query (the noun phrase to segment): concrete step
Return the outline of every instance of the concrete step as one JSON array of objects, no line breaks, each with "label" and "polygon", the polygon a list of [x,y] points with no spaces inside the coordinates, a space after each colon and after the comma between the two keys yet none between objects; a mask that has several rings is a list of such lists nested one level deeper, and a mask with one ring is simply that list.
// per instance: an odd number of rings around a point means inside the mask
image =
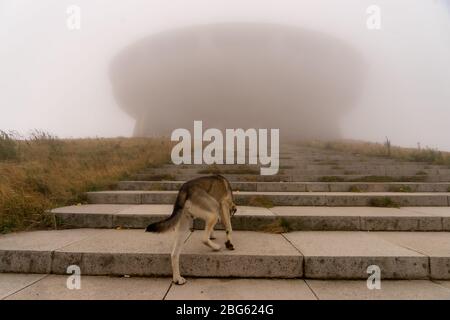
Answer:
[{"label": "concrete step", "polygon": [[303,158],[296,155],[285,155],[287,156],[280,155],[280,164],[303,165],[315,165],[319,166],[324,165],[337,165],[360,166],[384,166],[388,167],[397,165],[410,167],[423,168],[444,168],[447,166],[436,165],[430,164],[423,162],[414,162],[404,161],[393,159],[387,159],[372,157],[337,158],[324,155],[318,155],[310,157]]},{"label": "concrete step", "polygon": [[[426,183],[422,182],[400,183],[396,182],[386,183],[369,182],[363,183],[341,182],[230,182],[232,186],[233,190],[240,191],[280,192],[450,192],[450,183]],[[120,181],[117,186],[118,190],[129,190],[141,191],[149,190],[174,191],[178,190],[185,181]]]},{"label": "concrete step", "polygon": [[[262,206],[270,207],[271,206],[449,206],[450,193],[434,192],[436,193],[418,193],[378,192],[377,193],[363,192],[253,192],[234,192],[235,202],[239,205]],[[173,204],[176,198],[177,191],[103,191],[99,192],[91,192],[87,193],[88,201],[92,204]]]},{"label": "concrete step", "polygon": [[[321,173],[315,174],[310,174],[303,172],[299,174],[291,174],[283,172],[279,172],[281,174],[266,176],[255,174],[223,174],[229,181],[246,182],[315,182],[319,181],[346,182],[377,182],[381,181],[398,182],[450,182],[450,174],[417,175],[409,176],[400,175],[382,176],[375,176],[367,174],[343,174],[329,175]],[[178,172],[180,173],[157,173],[153,174],[141,173],[129,176],[131,180],[144,181],[185,181],[207,175],[195,173],[196,174],[183,173],[183,169]]]},{"label": "concrete step", "polygon": [[[376,169],[384,172],[389,171],[394,172],[398,170],[407,170],[414,174],[418,171],[423,171],[429,173],[450,173],[450,168],[445,166],[434,165],[399,162],[383,163],[377,159],[363,162],[357,161],[350,162],[329,160],[324,159],[320,161],[314,161],[284,160],[280,162],[280,169],[291,170],[299,170],[308,171],[337,169],[338,168],[346,170],[365,170]],[[247,164],[243,165],[233,164],[224,164],[220,165],[216,164],[211,165],[203,164],[192,164],[188,165],[184,164],[179,165],[171,164],[165,164],[158,167],[153,167],[145,168],[141,173],[156,173],[162,170],[166,171],[189,170],[193,172],[201,170],[219,170],[228,171],[226,170],[236,171],[259,170],[261,166],[258,164]]]},{"label": "concrete step", "polygon": [[[348,207],[275,207],[271,208],[238,206],[238,210],[232,219],[233,230],[258,231],[276,231],[280,232],[284,230],[297,231],[450,231],[450,207],[411,207],[398,209],[394,208]],[[173,205],[112,205],[92,204],[90,205],[71,206],[54,209],[51,213],[57,218],[60,228],[138,228],[143,229],[149,224],[164,219],[171,214]],[[204,225],[202,221],[196,219],[193,225],[194,229],[203,229]],[[215,229],[223,229],[222,225],[218,224]]]},{"label": "concrete step", "polygon": [[[224,250],[215,252],[201,243],[202,232],[196,231],[186,235],[186,241],[180,257],[182,274],[189,277],[291,278],[324,279],[368,279],[367,267],[375,265],[381,269],[381,279],[450,279],[450,233],[446,232],[307,232],[295,232],[284,234],[274,234],[243,231],[234,232],[235,251]],[[77,265],[83,275],[171,276],[170,255],[173,237],[172,233],[158,234],[145,233],[141,230],[120,230],[74,229],[61,231],[42,231],[15,233],[0,236],[0,272],[27,273],[43,273],[66,274],[68,266]],[[225,240],[225,232],[218,232],[216,242],[223,244]]]},{"label": "concrete step", "polygon": [[[185,174],[181,173],[173,174],[157,174],[139,173],[129,177],[133,180],[142,181],[186,181],[203,176],[206,174]],[[268,182],[289,181],[293,181],[291,176],[287,175],[280,175],[264,176],[252,174],[237,174],[239,175],[223,174],[230,181],[261,181]]]},{"label": "concrete step", "polygon": [[450,281],[412,280],[383,280],[380,289],[372,290],[368,289],[366,280],[315,280],[293,279],[254,279],[250,278],[232,279],[210,278],[188,278],[188,282],[182,286],[172,285],[170,277],[124,277],[82,276],[81,281],[81,288],[77,290],[68,290],[67,285],[68,275],[17,274],[11,273],[2,273],[0,277],[0,299],[11,300],[159,300],[296,300],[329,300],[333,299],[344,300],[372,300],[376,299],[391,300],[450,300]]},{"label": "concrete step", "polygon": [[[380,166],[341,166],[337,165],[333,166],[311,166],[301,167],[286,165],[279,168],[279,175],[291,175],[336,176],[345,175],[358,176],[386,176],[399,177],[431,176],[442,175],[446,176],[450,175],[450,169],[440,169],[436,168],[430,169],[426,169],[418,167],[406,167],[394,166],[388,167]],[[152,168],[142,171],[141,174],[154,175],[177,175],[181,174],[188,175],[205,174],[240,175],[259,175],[260,171],[259,167],[255,166],[228,168],[228,166],[210,166],[205,168],[181,167],[173,165],[159,168]]]}]

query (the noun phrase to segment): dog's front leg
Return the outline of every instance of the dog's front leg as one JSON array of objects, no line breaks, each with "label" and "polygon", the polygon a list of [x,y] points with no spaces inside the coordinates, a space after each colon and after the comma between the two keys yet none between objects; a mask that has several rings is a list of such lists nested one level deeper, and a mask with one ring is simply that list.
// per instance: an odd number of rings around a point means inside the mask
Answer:
[{"label": "dog's front leg", "polygon": [[219,251],[221,247],[217,244],[211,241],[211,236],[213,232],[215,226],[218,220],[217,216],[213,214],[208,214],[205,222],[206,224],[205,231],[203,239],[203,243],[210,247],[215,251]]}]

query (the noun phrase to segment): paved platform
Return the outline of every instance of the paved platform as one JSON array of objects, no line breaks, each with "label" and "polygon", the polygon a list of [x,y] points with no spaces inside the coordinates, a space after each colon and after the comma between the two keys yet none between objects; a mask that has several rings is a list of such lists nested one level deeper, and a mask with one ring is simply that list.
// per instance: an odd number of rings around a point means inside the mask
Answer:
[{"label": "paved platform", "polygon": [[[236,231],[233,235],[233,240],[236,250],[232,251],[224,249],[216,253],[200,242],[202,231],[186,232],[186,240],[181,256],[181,273],[187,276],[202,277],[280,278],[333,279],[367,279],[367,268],[371,265],[377,265],[382,269],[382,279],[450,279],[450,232],[351,232],[329,231],[300,231],[282,234],[275,234],[245,231]],[[61,231],[41,231],[16,233],[0,236],[0,272],[43,273],[65,274],[69,265],[78,265],[84,275],[111,275],[166,276],[171,274],[170,255],[173,233],[158,234],[146,233],[141,230],[72,229]],[[223,246],[225,239],[225,232],[217,232],[217,242]]]},{"label": "paved platform", "polygon": [[[263,231],[280,223],[281,219],[291,231],[450,231],[450,207],[415,207],[393,208],[359,207],[308,207],[284,206],[271,208],[239,206],[236,215],[232,218],[233,230]],[[142,205],[90,204],[86,205],[63,207],[52,210],[51,214],[56,216],[60,226],[65,228],[144,228],[149,224],[165,218],[171,214],[173,206],[156,204]],[[199,229],[203,228],[203,222],[195,221],[194,228]],[[216,229],[223,229],[220,223]]]},{"label": "paved platform", "polygon": [[394,281],[385,279],[381,283],[381,289],[368,290],[366,281],[350,281],[346,280],[336,281],[307,280],[295,279],[246,279],[188,278],[188,282],[182,286],[173,285],[170,278],[161,278],[86,276],[80,276],[81,289],[68,289],[67,284],[68,275],[12,274],[8,273],[0,274],[0,299],[11,300],[125,300],[129,299],[140,300],[251,300],[259,299],[266,300],[316,300],[379,299],[388,300],[392,299],[425,300],[450,300],[450,281],[409,280]]}]

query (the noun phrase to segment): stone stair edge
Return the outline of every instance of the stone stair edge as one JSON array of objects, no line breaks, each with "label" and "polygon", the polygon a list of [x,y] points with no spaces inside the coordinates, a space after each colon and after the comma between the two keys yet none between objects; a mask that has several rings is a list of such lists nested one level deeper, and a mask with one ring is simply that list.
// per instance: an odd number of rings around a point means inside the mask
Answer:
[{"label": "stone stair edge", "polygon": [[[244,252],[237,252],[207,253],[201,245],[197,246],[198,239],[191,236],[186,241],[186,249],[182,255],[182,272],[189,276],[284,277],[324,278],[322,279],[367,278],[366,267],[370,264],[380,264],[383,268],[386,278],[401,279],[420,279],[424,278],[445,279],[449,277],[450,268],[449,264],[450,260],[449,255],[443,256],[422,253],[420,249],[406,248],[400,244],[385,240],[383,233],[372,234],[357,232],[332,232],[331,237],[329,232],[299,232],[283,235],[263,234],[237,231],[236,234],[237,242]],[[0,238],[0,265],[3,273],[14,271],[44,273],[66,273],[67,265],[79,263],[86,274],[116,274],[167,275],[170,271],[169,263],[170,243],[160,252],[139,251],[141,247],[136,245],[129,251],[126,245],[118,250],[114,248],[109,252],[93,249],[88,246],[102,246],[102,241],[106,242],[110,241],[107,235],[111,234],[110,239],[117,242],[121,241],[119,234],[124,237],[139,235],[138,241],[142,247],[147,235],[127,230],[109,230],[66,245],[62,249],[46,250],[17,250],[5,248]],[[311,254],[311,246],[307,249],[297,246],[295,240],[297,235],[301,244],[305,237],[322,237],[325,242],[333,243],[347,236],[363,239],[362,246],[367,246],[368,254],[360,254],[360,249],[354,254],[319,254],[327,249],[317,248],[318,254]],[[254,237],[257,244],[271,243],[271,248],[260,247],[256,251],[242,239]],[[386,253],[371,254],[370,244],[372,240],[378,245],[386,246]],[[226,269],[236,265],[238,260],[242,263],[232,271]],[[9,270],[6,261],[15,259],[15,263],[9,264]],[[148,244],[159,240],[155,236]],[[219,263],[216,268],[212,267],[213,262]],[[155,269],[149,270],[152,262]],[[259,267],[246,268],[251,265]],[[199,232],[192,233],[200,236]],[[15,266],[17,270],[10,270]]]},{"label": "stone stair edge", "polygon": [[[450,231],[450,207],[447,214],[439,206],[436,213],[435,207],[383,208],[348,207],[285,207],[281,206],[270,208],[241,206],[233,219],[233,229],[240,230],[261,231],[287,228],[294,231],[301,230],[346,231]],[[60,226],[64,228],[87,228],[91,227],[100,228],[144,228],[149,224],[167,218],[171,213],[172,205],[104,205],[98,205],[72,206],[53,209],[49,213],[56,218]],[[204,223],[199,220],[194,220],[194,229],[204,229]],[[217,229],[223,229],[222,225],[218,224]]]}]

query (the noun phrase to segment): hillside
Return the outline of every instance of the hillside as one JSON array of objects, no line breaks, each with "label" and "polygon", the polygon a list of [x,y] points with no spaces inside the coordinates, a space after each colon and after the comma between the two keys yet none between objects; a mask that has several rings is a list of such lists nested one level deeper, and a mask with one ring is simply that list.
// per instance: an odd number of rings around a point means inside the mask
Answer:
[{"label": "hillside", "polygon": [[101,139],[61,139],[42,132],[36,132],[28,139],[20,139],[16,136],[1,132],[0,137],[0,233],[21,230],[53,227],[53,220],[44,214],[46,210],[59,206],[81,203],[85,201],[84,192],[112,188],[117,180],[125,178],[140,169],[151,166],[160,165],[167,162],[170,152],[170,144],[167,140],[161,139],[127,138]]}]

